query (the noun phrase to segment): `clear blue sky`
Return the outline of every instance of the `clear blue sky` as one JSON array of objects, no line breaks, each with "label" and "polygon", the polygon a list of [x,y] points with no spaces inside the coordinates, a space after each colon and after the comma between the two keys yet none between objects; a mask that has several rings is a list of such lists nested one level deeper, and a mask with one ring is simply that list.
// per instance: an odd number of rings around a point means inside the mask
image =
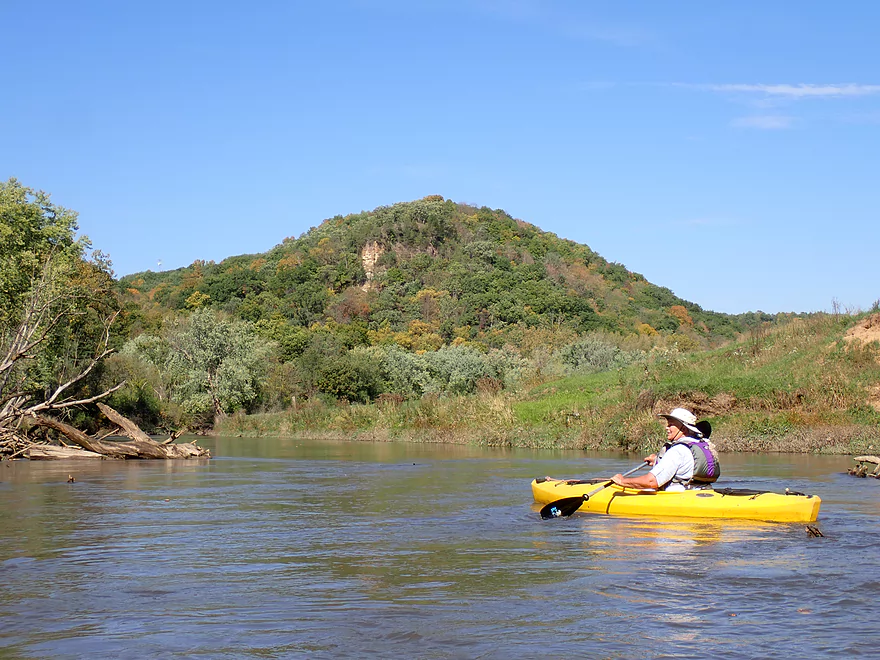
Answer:
[{"label": "clear blue sky", "polygon": [[153,1],[149,2],[2,0],[0,52],[6,73],[0,93],[0,175],[51,193],[54,202],[80,212],[80,231],[112,259],[117,276],[267,250],[330,217],[437,194],[456,201],[497,208],[590,248],[705,308],[723,312],[830,310],[835,299],[842,308],[869,308],[880,296],[877,267],[880,238],[880,38],[880,3],[870,0],[835,3],[798,0],[766,2],[527,0]]}]

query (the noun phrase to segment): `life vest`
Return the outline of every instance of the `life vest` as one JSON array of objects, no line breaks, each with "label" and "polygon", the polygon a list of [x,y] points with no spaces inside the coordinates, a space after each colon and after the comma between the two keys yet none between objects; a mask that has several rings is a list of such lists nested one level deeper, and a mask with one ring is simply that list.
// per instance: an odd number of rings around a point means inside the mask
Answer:
[{"label": "life vest", "polygon": [[658,461],[668,449],[676,445],[684,445],[691,451],[694,461],[694,468],[693,475],[689,481],[683,481],[679,479],[673,479],[676,483],[680,483],[687,487],[692,483],[703,484],[709,484],[715,482],[721,474],[720,462],[714,444],[706,440],[687,437],[665,444],[658,456]]}]

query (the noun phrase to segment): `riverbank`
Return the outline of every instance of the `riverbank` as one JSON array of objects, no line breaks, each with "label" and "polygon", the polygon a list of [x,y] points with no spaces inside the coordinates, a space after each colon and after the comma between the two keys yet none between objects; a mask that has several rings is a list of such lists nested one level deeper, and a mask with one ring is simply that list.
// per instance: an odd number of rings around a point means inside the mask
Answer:
[{"label": "riverbank", "polygon": [[512,390],[483,389],[472,395],[452,397],[425,396],[418,400],[389,399],[370,404],[329,403],[315,398],[286,411],[251,415],[235,415],[219,420],[213,432],[223,435],[329,438],[539,448],[646,451],[663,443],[664,434],[655,414],[685,405],[713,425],[712,439],[722,452],[787,452],[841,454],[870,453],[880,446],[880,344],[865,328],[880,327],[880,314],[858,316],[824,315],[753,333],[737,342],[715,350],[686,353],[665,350],[651,355],[646,361],[613,371],[577,374],[553,379],[536,378]]},{"label": "riverbank", "polygon": [[[496,424],[489,423],[475,424],[471,418],[445,418],[449,421],[431,426],[364,425],[362,406],[351,406],[328,415],[320,426],[303,422],[301,414],[291,413],[230,417],[214,430],[215,435],[246,437],[300,437],[313,439],[470,445],[542,449],[617,450],[637,452],[653,451],[663,443],[662,426],[652,414],[645,414],[629,420],[626,427],[617,427],[567,415],[568,422],[562,429],[557,425],[523,426],[507,423],[502,416]],[[880,444],[876,427],[856,424],[793,425],[789,416],[767,416],[745,415],[739,418],[714,419],[712,439],[720,452],[808,453],[849,455],[875,451]],[[495,411],[503,407],[514,408],[501,400],[490,405]],[[645,430],[641,437],[634,436],[636,427]],[[471,400],[469,407],[473,410],[481,406]],[[403,411],[402,417],[410,417]]]}]

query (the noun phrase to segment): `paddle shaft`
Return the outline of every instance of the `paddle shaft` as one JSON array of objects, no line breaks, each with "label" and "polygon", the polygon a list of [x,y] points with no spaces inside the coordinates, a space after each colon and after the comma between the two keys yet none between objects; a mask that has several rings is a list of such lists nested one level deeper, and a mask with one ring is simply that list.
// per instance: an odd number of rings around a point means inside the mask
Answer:
[{"label": "paddle shaft", "polygon": [[[590,497],[603,490],[614,482],[610,480],[601,485],[601,486],[590,492],[583,495],[583,500],[587,501]],[[646,466],[648,464],[646,460],[645,462],[623,474],[622,476],[625,477],[630,475]]]}]

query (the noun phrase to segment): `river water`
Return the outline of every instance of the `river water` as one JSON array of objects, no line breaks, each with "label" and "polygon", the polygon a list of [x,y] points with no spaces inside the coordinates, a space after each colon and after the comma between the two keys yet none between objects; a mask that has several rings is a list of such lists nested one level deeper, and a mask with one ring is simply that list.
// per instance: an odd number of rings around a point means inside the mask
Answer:
[{"label": "river water", "polygon": [[546,654],[595,658],[799,658],[880,656],[880,480],[847,476],[850,457],[723,455],[723,485],[780,490],[786,487],[823,497],[817,526],[826,536],[811,537],[803,524],[632,519],[592,515],[541,521],[528,484],[533,476],[604,477],[636,465],[640,456],[413,445],[215,438],[201,442],[216,454],[212,461],[75,462],[0,463],[0,658],[535,658]]}]

